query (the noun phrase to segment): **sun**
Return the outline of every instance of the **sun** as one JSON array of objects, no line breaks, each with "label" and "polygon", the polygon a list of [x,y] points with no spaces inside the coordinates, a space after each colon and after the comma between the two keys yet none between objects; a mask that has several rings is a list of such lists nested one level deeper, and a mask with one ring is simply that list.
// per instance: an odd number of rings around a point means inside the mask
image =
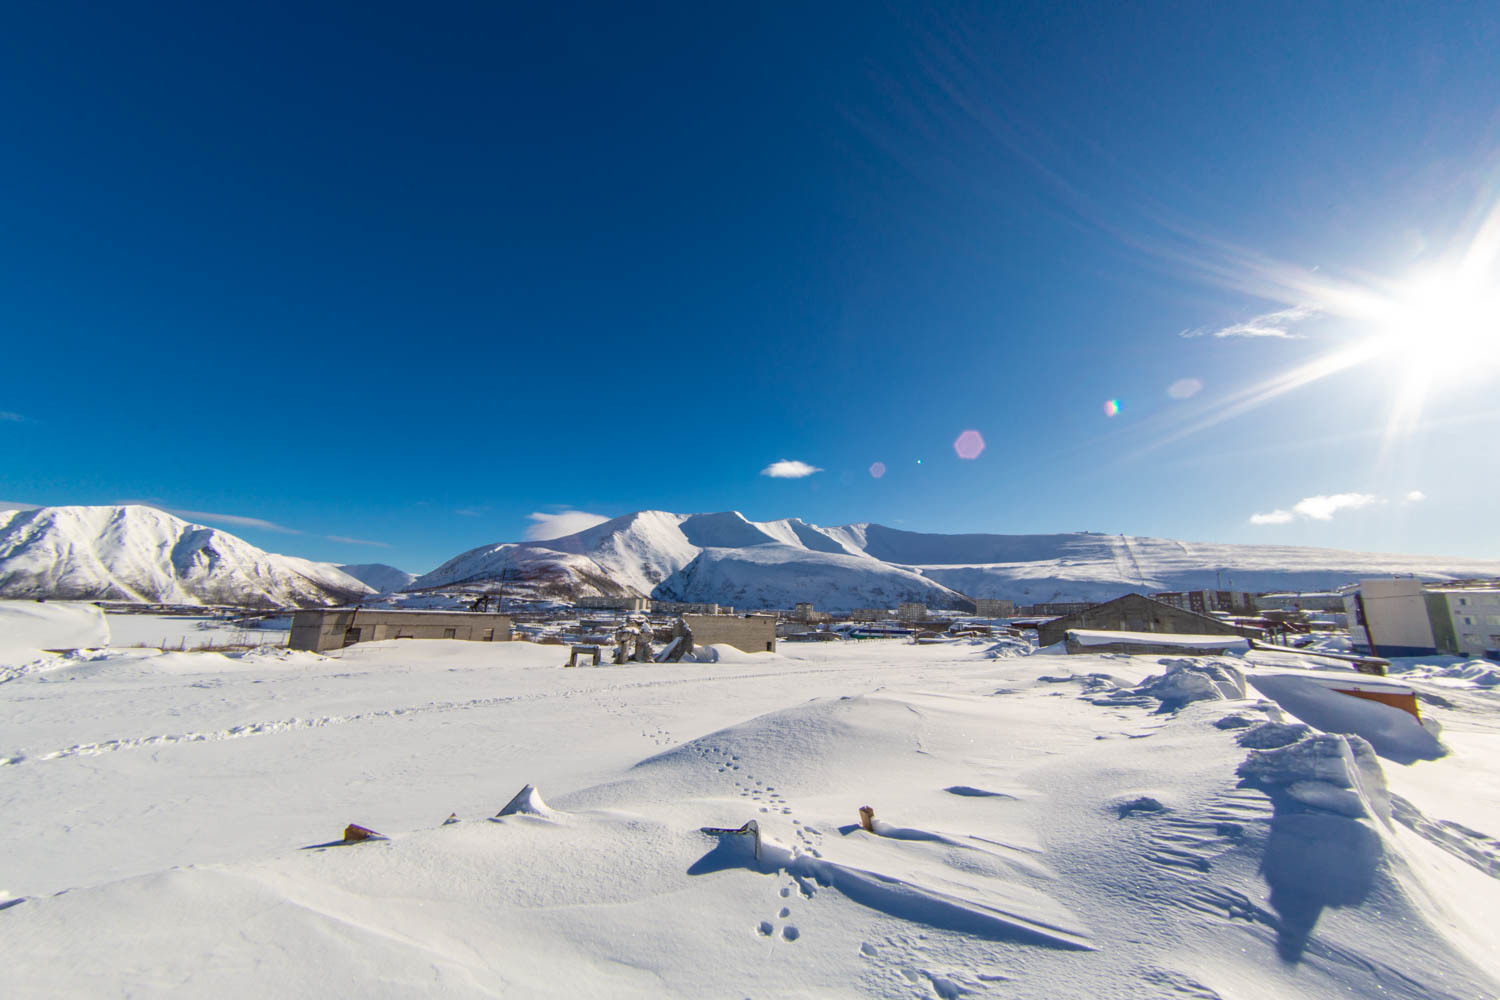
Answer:
[{"label": "sun", "polygon": [[1380,339],[1382,350],[1408,371],[1430,377],[1439,374],[1487,375],[1500,366],[1500,287],[1494,275],[1454,269],[1422,275],[1396,288],[1385,304],[1389,315],[1378,321],[1374,335]]}]

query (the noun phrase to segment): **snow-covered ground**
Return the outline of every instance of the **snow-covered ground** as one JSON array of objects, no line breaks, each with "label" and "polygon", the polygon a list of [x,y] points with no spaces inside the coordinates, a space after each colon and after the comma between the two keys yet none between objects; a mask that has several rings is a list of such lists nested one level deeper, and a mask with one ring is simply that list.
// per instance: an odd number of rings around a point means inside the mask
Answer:
[{"label": "snow-covered ground", "polygon": [[[1440,686],[1406,670],[1444,734],[1436,753],[1408,764],[1375,756],[1363,740],[1313,732],[1257,693],[1257,683],[1296,667],[1243,659],[1022,653],[1018,644],[813,643],[699,664],[562,669],[566,646],[404,641],[353,646],[335,657],[273,649],[233,655],[122,649],[32,657],[34,666],[0,685],[0,933],[6,943],[5,996],[501,996],[1488,997],[1500,992],[1500,842],[1500,696],[1479,687]],[[1430,735],[1400,711],[1361,701],[1409,736]],[[355,822],[390,838],[329,848]],[[490,821],[527,782],[538,789],[522,811]],[[738,828],[754,819],[762,838],[704,834],[700,827]],[[858,808],[874,808],[874,833],[860,829]]]}]

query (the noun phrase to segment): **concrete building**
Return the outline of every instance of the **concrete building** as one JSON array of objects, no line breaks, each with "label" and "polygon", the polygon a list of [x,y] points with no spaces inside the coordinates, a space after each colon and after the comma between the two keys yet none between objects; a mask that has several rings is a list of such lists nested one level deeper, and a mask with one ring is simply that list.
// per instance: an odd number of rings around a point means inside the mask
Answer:
[{"label": "concrete building", "polygon": [[1207,614],[1218,611],[1234,614],[1253,615],[1257,609],[1253,595],[1247,592],[1223,590],[1195,590],[1180,592],[1161,592],[1150,595],[1152,599],[1184,610]]},{"label": "concrete building", "polygon": [[889,609],[863,608],[857,608],[850,611],[849,620],[857,622],[872,622],[884,620],[889,614]]},{"label": "concrete building", "polygon": [[1340,592],[1282,592],[1257,595],[1254,600],[1257,611],[1345,612],[1344,594]]},{"label": "concrete building", "polygon": [[644,613],[652,611],[652,602],[650,598],[627,596],[589,596],[578,598],[573,604],[578,608],[596,610],[612,610],[633,613]]},{"label": "concrete building", "polygon": [[1017,614],[1029,617],[1060,616],[1074,614],[1084,611],[1096,605],[1086,602],[1055,602],[1053,603],[1041,603],[1022,607],[1017,610]]},{"label": "concrete building", "polygon": [[1015,606],[1013,601],[1009,600],[980,598],[975,600],[975,612],[978,617],[995,618],[1012,617],[1015,613]]},{"label": "concrete building", "polygon": [[713,615],[734,613],[734,608],[714,603],[682,602],[661,601],[653,600],[651,604],[651,611],[669,615],[694,614],[708,614]]},{"label": "concrete building", "polygon": [[1415,578],[1367,579],[1345,595],[1352,643],[1356,650],[1384,657],[1442,654],[1500,659],[1500,583],[1425,585]]},{"label": "concrete building", "polygon": [[683,614],[680,619],[692,633],[694,646],[726,644],[746,652],[775,651],[777,638],[777,618],[773,615],[755,615],[743,616]]},{"label": "concrete building", "polygon": [[1165,604],[1139,594],[1128,594],[1114,600],[1042,624],[1038,629],[1040,646],[1047,646],[1063,640],[1070,629],[1122,632],[1207,635],[1259,636],[1259,630],[1231,625],[1217,618]]},{"label": "concrete building", "polygon": [[456,639],[472,641],[507,641],[511,638],[512,619],[505,615],[470,612],[339,608],[335,609],[301,609],[294,613],[288,644],[290,648],[318,651],[340,648],[360,642],[390,639]]},{"label": "concrete building", "polygon": [[927,619],[928,611],[926,604],[915,602],[899,602],[897,609],[897,617],[903,621],[921,621]]}]

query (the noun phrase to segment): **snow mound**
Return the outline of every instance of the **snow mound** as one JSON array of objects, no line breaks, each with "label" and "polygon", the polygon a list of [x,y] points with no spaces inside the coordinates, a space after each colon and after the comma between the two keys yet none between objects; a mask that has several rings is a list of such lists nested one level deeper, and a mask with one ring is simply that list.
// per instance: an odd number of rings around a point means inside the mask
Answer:
[{"label": "snow mound", "polygon": [[1283,747],[1300,741],[1313,734],[1311,727],[1301,723],[1266,722],[1240,735],[1237,739],[1238,744],[1249,749],[1268,750]]},{"label": "snow mound", "polygon": [[985,656],[994,659],[1003,659],[1027,655],[1033,652],[1033,647],[1026,639],[1015,637],[1005,637],[987,647],[984,651]]},{"label": "snow mound", "polygon": [[1114,682],[1106,675],[1090,675],[1086,684],[1086,692],[1108,691],[1100,697],[1089,699],[1099,704],[1121,704],[1144,705],[1154,701],[1159,703],[1157,711],[1162,713],[1175,712],[1193,701],[1242,700],[1246,692],[1244,674],[1234,665],[1220,661],[1205,661],[1193,658],[1171,658],[1157,661],[1169,668],[1165,673],[1148,677],[1133,688],[1114,690]]},{"label": "snow mound", "polygon": [[545,802],[534,785],[528,783],[496,814],[496,818],[520,814],[538,816],[551,816],[554,812]]},{"label": "snow mound", "polygon": [[1279,788],[1305,805],[1355,817],[1376,816],[1388,825],[1391,817],[1391,802],[1383,770],[1371,744],[1357,736],[1320,733],[1275,749],[1253,750],[1236,773],[1249,784],[1263,788]]},{"label": "snow mound", "polygon": [[94,605],[77,603],[21,601],[0,601],[0,667],[36,657],[42,650],[89,648],[107,646],[110,640],[109,627],[101,610]]},{"label": "snow mound", "polygon": [[719,643],[695,647],[694,651],[683,659],[690,659],[700,663],[762,663],[775,659],[781,659],[780,655],[772,652],[761,652],[749,653],[728,644]]}]

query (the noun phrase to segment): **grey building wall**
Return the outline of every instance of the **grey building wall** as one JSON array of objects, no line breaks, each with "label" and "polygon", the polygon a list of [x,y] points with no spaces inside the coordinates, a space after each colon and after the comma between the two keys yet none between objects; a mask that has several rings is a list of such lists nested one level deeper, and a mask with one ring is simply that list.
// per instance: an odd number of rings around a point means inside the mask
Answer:
[{"label": "grey building wall", "polygon": [[727,644],[746,652],[776,651],[776,618],[772,616],[741,617],[722,615],[704,615],[686,614],[681,616],[683,622],[692,633],[694,646]]},{"label": "grey building wall", "polygon": [[436,639],[457,639],[471,641],[509,641],[513,620],[507,615],[468,612],[412,611],[372,609],[306,609],[295,611],[289,639],[289,648],[319,651],[339,648],[359,642],[401,638]]}]

